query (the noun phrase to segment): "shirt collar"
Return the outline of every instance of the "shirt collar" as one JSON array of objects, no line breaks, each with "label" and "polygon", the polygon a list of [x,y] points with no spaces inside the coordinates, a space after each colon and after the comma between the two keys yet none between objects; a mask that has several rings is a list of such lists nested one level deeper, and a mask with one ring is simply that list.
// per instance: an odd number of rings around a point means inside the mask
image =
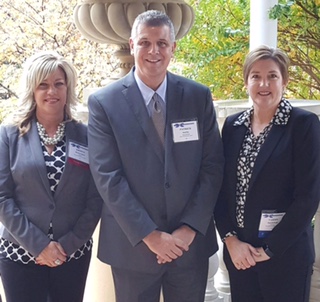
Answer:
[{"label": "shirt collar", "polygon": [[165,77],[163,81],[156,91],[155,91],[149,87],[145,84],[143,82],[139,77],[135,71],[134,73],[134,77],[137,83],[139,89],[143,97],[145,103],[148,108],[148,106],[155,92],[161,97],[164,102],[166,102],[166,98],[167,80],[167,74]]},{"label": "shirt collar", "polygon": [[[275,114],[271,122],[275,125],[286,125],[288,122],[292,108],[292,106],[289,101],[283,98],[282,98],[279,104]],[[251,108],[243,112],[237,119],[234,123],[233,125],[236,126],[244,125],[247,127],[249,127],[251,123],[251,117],[254,110],[252,106]]]}]

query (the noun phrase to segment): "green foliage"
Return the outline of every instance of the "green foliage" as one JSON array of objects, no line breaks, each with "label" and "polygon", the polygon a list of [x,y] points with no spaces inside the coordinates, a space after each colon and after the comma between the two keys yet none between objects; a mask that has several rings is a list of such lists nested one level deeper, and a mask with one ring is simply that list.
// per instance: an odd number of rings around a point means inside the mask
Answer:
[{"label": "green foliage", "polygon": [[[101,80],[108,78],[118,65],[112,55],[115,47],[88,41],[83,37],[73,23],[73,12],[76,5],[81,0],[52,0],[2,0],[0,4],[0,38],[2,42],[0,46],[0,109],[0,119],[10,111],[17,98],[23,61],[38,50],[56,50],[74,63],[79,75],[78,90],[79,99],[82,99],[82,92],[85,87],[95,87],[101,85]],[[195,9],[195,23],[190,33],[179,41],[174,64],[170,65],[177,71],[210,87],[215,99],[237,99],[246,98],[242,76],[242,65],[249,48],[250,1],[244,0],[185,0]],[[290,82],[288,88],[289,96],[295,98],[320,99],[320,57],[319,53],[320,45],[320,0],[287,1],[279,0],[279,4],[270,10],[270,18],[278,18],[278,46],[287,52],[292,63]]]},{"label": "green foliage", "polygon": [[269,17],[272,19],[276,19],[280,17],[282,16],[280,15],[287,16],[290,14],[291,8],[291,7],[294,3],[294,1],[288,1],[287,3],[283,4],[281,3],[276,5],[271,9],[269,13]]},{"label": "green foliage", "polygon": [[196,1],[194,0],[189,3],[193,7],[196,14],[195,19],[195,23],[190,33],[179,42],[176,54],[176,60],[186,62],[183,70],[183,74],[208,86],[212,90],[214,99],[245,98],[246,94],[243,87],[242,72],[242,62],[248,48],[249,22],[249,6],[248,1],[224,0],[213,1],[207,0]]},{"label": "green foliage", "polygon": [[278,46],[287,52],[291,60],[291,74],[288,89],[293,96],[297,98],[316,99],[320,100],[320,57],[319,53],[320,45],[320,0],[306,0],[302,1],[280,1],[270,12],[270,17],[278,19]]},{"label": "green foliage", "polygon": [[[223,0],[190,0],[189,4],[193,7],[196,14],[195,23],[190,33],[179,42],[175,60],[185,63],[182,70],[183,74],[210,87],[213,93],[213,97],[219,99],[246,98],[242,76],[242,66],[244,58],[249,49],[250,1]],[[270,12],[270,18],[278,18],[278,47],[287,52],[291,60],[292,65],[289,85],[287,90],[289,98],[314,99],[320,99],[320,58],[319,54],[320,44],[320,22],[319,18],[320,0],[284,1],[280,0],[278,5],[274,6]]]}]

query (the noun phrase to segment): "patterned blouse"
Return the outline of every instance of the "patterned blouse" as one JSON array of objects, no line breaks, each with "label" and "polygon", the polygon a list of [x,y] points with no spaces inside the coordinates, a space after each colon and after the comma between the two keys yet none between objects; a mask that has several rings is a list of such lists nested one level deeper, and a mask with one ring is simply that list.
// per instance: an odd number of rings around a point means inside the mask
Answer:
[{"label": "patterned blouse", "polygon": [[[237,173],[236,196],[236,218],[238,228],[245,228],[244,222],[246,197],[248,190],[255,162],[260,150],[268,135],[273,125],[286,125],[289,119],[292,108],[291,104],[286,99],[282,99],[279,104],[275,114],[271,121],[257,137],[252,133],[251,120],[253,113],[253,107],[242,113],[234,123],[234,126],[239,126],[244,125],[247,129],[240,151],[237,164]],[[224,239],[230,236],[236,235],[236,231],[232,230],[225,235]]]},{"label": "patterned blouse", "polygon": [[[45,146],[41,140],[42,149],[44,157],[47,170],[47,174],[50,187],[52,194],[54,195],[58,185],[65,166],[66,150],[66,138],[64,137],[61,141],[56,144],[52,154],[48,153]],[[26,250],[22,247],[3,238],[0,238],[0,251],[5,257],[10,259],[10,260],[24,264],[32,263],[36,263],[36,259]],[[70,261],[72,259],[78,259],[84,255],[88,251],[92,248],[92,238],[89,241],[68,257],[67,256],[67,261]],[[48,237],[53,241],[53,227],[51,222],[48,232]]]}]

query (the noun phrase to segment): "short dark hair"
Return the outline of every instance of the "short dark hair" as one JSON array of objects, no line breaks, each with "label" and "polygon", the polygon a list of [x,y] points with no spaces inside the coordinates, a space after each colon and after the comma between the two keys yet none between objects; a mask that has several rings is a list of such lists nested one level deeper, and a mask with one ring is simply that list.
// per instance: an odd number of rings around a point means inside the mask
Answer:
[{"label": "short dark hair", "polygon": [[252,65],[256,62],[260,60],[271,59],[277,64],[280,70],[283,79],[286,84],[289,79],[289,73],[288,68],[289,70],[290,61],[286,53],[281,50],[277,48],[273,48],[265,45],[262,45],[250,51],[246,57],[243,67],[243,74],[244,82],[247,83],[250,71],[251,71]]},{"label": "short dark hair", "polygon": [[164,13],[160,11],[154,10],[148,10],[144,12],[137,16],[133,24],[131,32],[131,38],[133,39],[135,38],[137,34],[138,28],[140,25],[145,25],[149,27],[155,27],[168,26],[170,31],[170,38],[171,42],[175,42],[175,33],[173,24],[169,17]]}]

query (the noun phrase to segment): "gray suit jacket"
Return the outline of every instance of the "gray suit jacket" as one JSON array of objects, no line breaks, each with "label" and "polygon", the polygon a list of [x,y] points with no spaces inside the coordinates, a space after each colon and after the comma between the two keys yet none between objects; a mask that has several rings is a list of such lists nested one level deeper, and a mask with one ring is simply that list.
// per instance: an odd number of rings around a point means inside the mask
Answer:
[{"label": "gray suit jacket", "polygon": [[[131,71],[126,77],[101,89],[89,97],[89,120],[88,133],[90,166],[98,189],[104,201],[101,225],[98,257],[103,261],[117,267],[143,271],[156,271],[160,269],[155,256],[141,240],[155,229],[170,233],[183,224],[187,224],[197,231],[197,235],[188,253],[174,262],[178,265],[190,266],[198,265],[198,260],[206,259],[218,249],[217,245],[212,217],[214,208],[222,180],[223,166],[223,158],[222,145],[210,92],[207,87],[181,77],[168,73],[166,109],[167,114],[166,125],[165,152],[157,136],[155,128],[149,116],[141,94]],[[200,139],[196,141],[173,143],[172,122],[197,119]]]},{"label": "gray suit jacket", "polygon": [[73,121],[66,124],[66,162],[63,174],[53,197],[50,190],[44,158],[35,122],[33,122],[30,131],[20,139],[17,128],[13,126],[1,126],[0,132],[0,236],[22,246],[33,255],[37,257],[50,241],[47,235],[51,220],[53,225],[54,239],[60,242],[66,253],[70,255],[90,239],[101,214],[102,201],[95,187],[89,168],[73,164],[68,159],[68,146],[71,141],[87,146],[87,129],[85,125]]}]

